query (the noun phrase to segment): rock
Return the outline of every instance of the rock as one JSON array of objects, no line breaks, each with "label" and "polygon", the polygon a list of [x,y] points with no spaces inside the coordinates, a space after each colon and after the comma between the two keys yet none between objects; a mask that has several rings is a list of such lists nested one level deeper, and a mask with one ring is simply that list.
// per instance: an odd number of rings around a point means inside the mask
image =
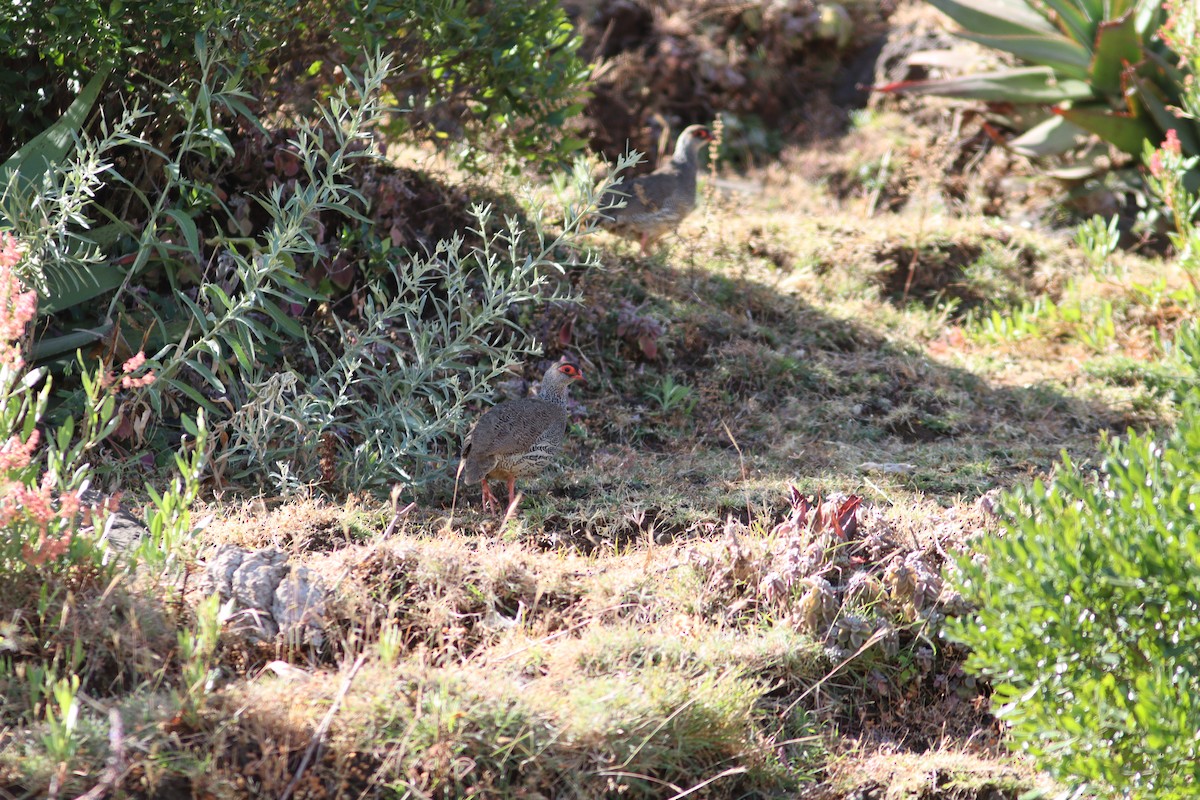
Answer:
[{"label": "rock", "polygon": [[232,575],[232,595],[242,609],[257,611],[269,611],[272,606],[275,591],[288,572],[287,554],[275,548],[266,548],[246,553]]},{"label": "rock", "polygon": [[301,566],[289,571],[277,586],[271,608],[274,619],[281,632],[290,638],[298,636],[298,640],[320,646],[324,636],[322,621],[325,613],[325,598],[327,593],[321,581],[310,573],[305,567]]},{"label": "rock", "polygon": [[221,545],[206,564],[206,577],[208,581],[208,592],[217,591],[224,602],[234,593],[232,587],[234,574],[244,558],[247,551],[235,545]]},{"label": "rock", "polygon": [[293,643],[323,644],[323,620],[328,592],[323,583],[304,567],[290,565],[288,554],[274,547],[249,551],[235,545],[221,545],[206,563],[207,590],[217,592],[222,602],[233,600],[235,613],[231,620],[232,629],[253,641],[266,641],[281,634]]},{"label": "rock", "polygon": [[139,520],[131,514],[123,510],[117,510],[109,515],[100,542],[106,549],[103,562],[107,563],[113,558],[136,548],[149,533],[149,529]]},{"label": "rock", "polygon": [[[134,515],[122,508],[115,507],[119,501],[119,494],[107,496],[91,487],[84,489],[80,497],[81,506],[96,509],[106,506],[114,509],[108,515],[103,532],[98,542],[104,550],[103,562],[107,564],[115,558],[135,548],[149,532],[148,528]],[[89,526],[80,526],[80,532],[90,530]]]}]

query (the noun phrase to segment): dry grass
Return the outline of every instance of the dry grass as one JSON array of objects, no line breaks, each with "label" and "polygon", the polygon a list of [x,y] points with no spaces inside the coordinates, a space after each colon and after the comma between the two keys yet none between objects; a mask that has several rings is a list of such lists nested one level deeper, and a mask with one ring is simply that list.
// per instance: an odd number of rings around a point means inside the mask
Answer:
[{"label": "dry grass", "polygon": [[[1011,217],[981,216],[978,188],[1009,171],[1024,182],[994,210],[1041,203],[1047,190],[997,154],[983,151],[957,188],[919,178],[913,164],[954,162],[945,130],[922,133],[900,117],[880,112],[835,150],[819,143],[751,176],[734,177],[649,261],[602,235],[608,270],[577,276],[586,301],[528,322],[584,361],[591,387],[579,393],[561,469],[529,484],[516,517],[506,521],[480,514],[474,487],[468,487],[450,524],[450,490],[428,496],[384,538],[394,508],[373,500],[212,502],[199,554],[220,543],[281,548],[331,587],[325,644],[318,648],[222,638],[215,679],[196,720],[183,720],[155,675],[171,663],[170,628],[193,624],[168,586],[147,612],[122,599],[140,637],[97,646],[95,674],[120,685],[86,712],[91,732],[81,762],[104,763],[103,709],[119,704],[137,747],[124,784],[133,796],[279,797],[302,771],[292,797],[673,797],[766,797],[1007,798],[1043,784],[1030,769],[999,754],[999,735],[980,688],[961,672],[962,654],[936,637],[953,598],[899,592],[905,575],[940,570],[990,524],[979,498],[1048,471],[1062,450],[1085,463],[1101,431],[1168,424],[1171,412],[1139,381],[1110,379],[1117,358],[1156,359],[1159,340],[1194,303],[1174,267],[1126,253],[1111,274],[1091,275],[1066,232]],[[985,321],[1043,296],[1060,306],[1109,300],[1118,332],[1109,341],[1088,343],[1070,320],[1032,316],[1022,337],[990,334]],[[789,484],[809,495],[857,494],[865,500],[852,542],[789,528]],[[27,759],[36,732],[0,732],[0,779],[9,794],[40,784],[53,766]],[[855,175],[890,151],[896,173],[877,192]],[[847,586],[855,571],[867,574],[884,594],[850,602]],[[132,642],[160,660],[122,675],[113,658],[131,656]],[[776,578],[814,546],[823,571]],[[324,743],[300,770],[319,725],[337,702]],[[819,604],[826,583],[837,599],[827,607]],[[568,341],[549,335],[570,322]],[[364,664],[342,692],[352,663]]]},{"label": "dry grass", "polygon": [[1032,790],[1041,790],[1048,797],[1055,787],[1036,773],[1029,765],[1013,760],[1004,762],[953,749],[936,749],[917,755],[901,752],[887,752],[889,747],[856,749],[832,759],[828,784],[812,794],[813,799],[874,796],[882,800],[915,800],[934,797],[946,800],[972,800],[976,798],[1017,798]]}]

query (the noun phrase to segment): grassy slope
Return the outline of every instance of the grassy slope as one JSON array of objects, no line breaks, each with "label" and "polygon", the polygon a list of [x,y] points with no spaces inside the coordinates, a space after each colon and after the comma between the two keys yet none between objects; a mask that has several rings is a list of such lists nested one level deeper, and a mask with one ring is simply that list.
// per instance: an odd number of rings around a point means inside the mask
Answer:
[{"label": "grassy slope", "polygon": [[[330,609],[330,646],[321,651],[222,641],[223,678],[195,721],[168,721],[156,687],[140,687],[121,701],[140,751],[128,786],[163,798],[189,787],[204,796],[281,795],[356,655],[366,656],[332,720],[327,747],[309,764],[295,797],[352,796],[388,785],[407,797],[669,797],[699,785],[696,796],[1012,797],[1038,782],[1027,768],[998,754],[996,730],[954,650],[937,639],[933,599],[889,599],[894,636],[865,645],[846,624],[860,609],[813,610],[810,577],[779,600],[763,589],[790,557],[788,485],[810,495],[855,494],[865,497],[855,546],[830,541],[821,555],[829,569],[877,573],[913,554],[935,568],[989,525],[978,498],[1050,469],[1061,449],[1086,462],[1101,431],[1169,421],[1145,387],[1106,380],[1120,357],[1153,358],[1152,331],[1169,327],[1183,278],[1161,264],[1121,255],[1122,275],[1091,276],[1066,236],[943,205],[939,188],[906,178],[907,206],[870,215],[871,188],[835,188],[828,178],[878,161],[881,140],[889,142],[901,167],[933,157],[900,119],[883,116],[832,149],[801,152],[725,192],[710,181],[706,204],[658,256],[642,261],[624,244],[598,236],[609,270],[578,277],[586,304],[531,323],[557,332],[570,322],[569,349],[583,359],[591,384],[579,394],[562,470],[531,484],[516,517],[503,521],[480,515],[475,486],[461,495],[455,519],[447,520],[449,496],[417,509],[383,540],[391,511],[371,503],[217,506],[206,544],[278,545],[337,588]],[[1045,294],[1090,318],[1100,299],[1112,302],[1116,335],[1097,338],[1094,325],[1031,312],[1027,326],[1009,334],[978,319]],[[304,676],[262,669],[273,658],[307,668]],[[649,332],[657,357],[648,356],[636,332]]]}]

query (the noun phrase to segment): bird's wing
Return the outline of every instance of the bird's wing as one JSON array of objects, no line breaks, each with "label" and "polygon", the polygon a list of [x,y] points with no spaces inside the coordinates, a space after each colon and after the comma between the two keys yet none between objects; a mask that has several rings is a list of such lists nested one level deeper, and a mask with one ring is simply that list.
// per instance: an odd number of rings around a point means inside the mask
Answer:
[{"label": "bird's wing", "polygon": [[616,202],[622,199],[626,201],[625,207],[608,209],[605,213],[618,220],[624,217],[657,213],[661,210],[673,194],[678,191],[679,176],[672,171],[664,171],[634,178],[618,185],[605,196],[605,202]]},{"label": "bird's wing", "polygon": [[468,435],[463,456],[469,458],[471,454],[487,455],[511,455],[526,452],[554,425],[565,424],[566,410],[554,404],[530,398],[500,404],[487,412],[477,423]]}]

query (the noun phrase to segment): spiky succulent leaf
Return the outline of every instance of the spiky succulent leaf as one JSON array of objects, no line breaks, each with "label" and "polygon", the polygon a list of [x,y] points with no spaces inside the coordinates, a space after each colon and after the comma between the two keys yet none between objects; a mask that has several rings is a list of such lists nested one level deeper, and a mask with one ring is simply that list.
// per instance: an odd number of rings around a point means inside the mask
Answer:
[{"label": "spiky succulent leaf", "polygon": [[1134,11],[1135,27],[1141,37],[1146,38],[1156,33],[1165,21],[1164,8],[1161,0],[1139,0]]},{"label": "spiky succulent leaf", "polygon": [[75,138],[96,102],[112,70],[103,70],[93,77],[58,120],[23,146],[0,166],[0,187],[13,186],[16,191],[29,191],[54,164],[62,161],[74,146]]},{"label": "spiky succulent leaf", "polygon": [[1156,127],[1149,121],[1146,115],[1137,115],[1126,112],[1114,112],[1102,105],[1055,109],[1055,113],[1059,114],[1074,124],[1099,136],[1107,142],[1126,152],[1131,152],[1136,148],[1141,148],[1143,140],[1155,138],[1158,134]]},{"label": "spiky succulent leaf", "polygon": [[1117,19],[1101,23],[1098,30],[1090,71],[1092,82],[1098,93],[1109,95],[1119,95],[1122,89],[1122,75],[1129,65],[1142,61],[1142,47],[1141,38],[1135,28],[1133,14],[1128,12],[1123,16]]},{"label": "spiky succulent leaf", "polygon": [[[1167,16],[1161,0],[926,0],[962,26],[959,36],[1015,55],[1031,67],[940,80],[899,82],[878,88],[882,91],[957,97],[995,102],[1056,106],[1054,113],[1134,156],[1140,155],[1144,141],[1159,142],[1172,127],[1179,131],[1181,143],[1190,152],[1200,152],[1200,126],[1174,110],[1181,106],[1185,76],[1158,33]],[[1048,155],[1065,153],[1073,145],[1072,129],[1035,118],[1033,127],[1010,144],[1017,152]]]},{"label": "spiky succulent leaf", "polygon": [[1089,132],[1071,122],[1061,115],[1054,115],[1031,128],[1022,135],[1007,142],[1008,149],[1032,159],[1064,154],[1078,146],[1080,138],[1086,136]]},{"label": "spiky succulent leaf", "polygon": [[1176,116],[1168,109],[1168,105],[1175,105],[1179,101],[1174,101],[1163,93],[1160,85],[1135,73],[1130,76],[1130,80],[1136,91],[1136,96],[1160,129],[1164,131],[1174,129],[1183,147],[1187,152],[1200,153],[1200,124],[1195,120],[1182,119]]},{"label": "spiky succulent leaf", "polygon": [[1022,103],[1059,103],[1093,98],[1092,89],[1086,81],[1075,79],[1060,79],[1050,67],[1030,67],[997,71],[942,80],[901,82],[878,87],[879,91],[967,98],[988,101]]},{"label": "spiky succulent leaf", "polygon": [[1074,0],[1042,0],[1042,4],[1056,15],[1052,20],[1063,32],[1079,43],[1087,45],[1094,41],[1097,21],[1081,3]]},{"label": "spiky succulent leaf", "polygon": [[1089,68],[1092,62],[1092,55],[1086,47],[1060,34],[988,35],[961,33],[962,37],[988,47],[1008,52],[1025,61],[1053,68],[1064,76],[1085,80],[1089,77]]},{"label": "spiky succulent leaf", "polygon": [[1044,13],[1037,10],[1024,0],[927,0],[933,5],[967,30],[993,35],[1003,35],[1055,34],[1057,30]]}]

